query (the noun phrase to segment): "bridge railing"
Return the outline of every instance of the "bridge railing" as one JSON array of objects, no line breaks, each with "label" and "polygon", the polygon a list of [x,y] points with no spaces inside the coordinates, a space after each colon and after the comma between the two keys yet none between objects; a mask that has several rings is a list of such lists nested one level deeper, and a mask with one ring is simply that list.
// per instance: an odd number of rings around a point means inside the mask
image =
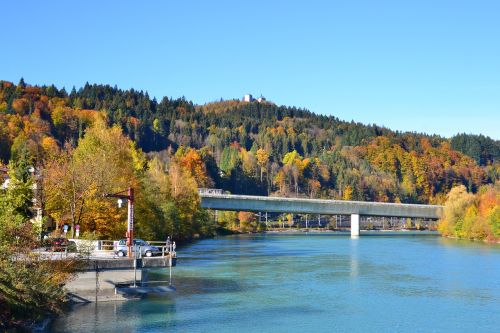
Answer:
[{"label": "bridge railing", "polygon": [[200,188],[199,187],[198,192],[201,196],[203,194],[210,195],[221,195],[223,194],[223,190],[222,189],[204,188]]}]

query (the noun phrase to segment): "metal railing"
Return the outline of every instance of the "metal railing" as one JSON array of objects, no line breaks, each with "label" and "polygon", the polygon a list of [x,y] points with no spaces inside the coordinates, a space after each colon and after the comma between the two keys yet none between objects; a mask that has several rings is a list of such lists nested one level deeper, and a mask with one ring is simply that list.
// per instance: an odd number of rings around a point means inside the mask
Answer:
[{"label": "metal railing", "polygon": [[148,241],[149,244],[158,247],[160,250],[161,248],[162,257],[168,255],[168,254],[172,254],[173,257],[176,257],[176,253],[174,248],[173,247],[173,243],[172,243],[168,245],[167,246],[165,241]]},{"label": "metal railing", "polygon": [[222,189],[204,188],[199,188],[198,191],[199,194],[202,195],[221,195],[223,194],[223,190]]},{"label": "metal railing", "polygon": [[[161,257],[170,256],[175,259],[176,253],[172,243],[167,246],[165,241],[147,241],[148,244],[157,248],[158,248],[158,252],[152,252],[151,255],[152,256],[161,254]],[[140,253],[139,257],[147,256],[147,250],[144,254],[141,246],[136,244],[133,248],[134,257],[137,257]],[[113,248],[111,251],[115,257],[118,245],[118,241],[102,241],[105,242],[110,242],[113,244]],[[103,252],[110,252],[105,250],[100,250]]]},{"label": "metal railing", "polygon": [[[43,246],[36,251],[46,256],[55,259],[60,259],[70,257],[109,257],[116,258],[119,242],[111,240],[94,240],[70,239],[68,245],[57,245],[51,244]],[[173,243],[168,244],[164,241],[147,241],[148,244],[157,248],[157,251],[151,252],[151,256],[156,256],[176,258],[176,252]],[[140,245],[134,245],[134,257],[141,257],[148,256],[147,254]]]}]

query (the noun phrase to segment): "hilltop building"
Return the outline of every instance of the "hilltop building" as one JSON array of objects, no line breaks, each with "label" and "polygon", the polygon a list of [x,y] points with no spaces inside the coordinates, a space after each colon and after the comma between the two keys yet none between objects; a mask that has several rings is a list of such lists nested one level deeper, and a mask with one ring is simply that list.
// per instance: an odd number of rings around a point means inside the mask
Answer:
[{"label": "hilltop building", "polygon": [[253,98],[252,94],[245,94],[243,98],[243,101],[246,102],[252,102],[256,101],[260,103],[266,102],[267,101],[265,97],[262,96],[262,95],[258,98],[257,99]]}]

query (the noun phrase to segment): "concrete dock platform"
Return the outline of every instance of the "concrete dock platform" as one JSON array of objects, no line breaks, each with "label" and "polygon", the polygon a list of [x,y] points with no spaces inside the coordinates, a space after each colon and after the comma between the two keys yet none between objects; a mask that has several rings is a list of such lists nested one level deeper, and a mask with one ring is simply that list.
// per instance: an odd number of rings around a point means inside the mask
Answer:
[{"label": "concrete dock platform", "polygon": [[[148,289],[144,289],[143,292],[117,292],[117,286],[128,286],[132,285],[134,280],[142,286],[147,284],[149,270],[175,266],[177,259],[176,257],[165,256],[163,257],[153,257],[137,259],[124,258],[96,259],[84,260],[79,267],[75,278],[66,285],[68,296],[71,300],[78,303],[108,301],[124,300],[135,297],[144,295]],[[152,293],[157,289],[151,289]],[[134,260],[136,260],[135,267],[134,269]]]}]

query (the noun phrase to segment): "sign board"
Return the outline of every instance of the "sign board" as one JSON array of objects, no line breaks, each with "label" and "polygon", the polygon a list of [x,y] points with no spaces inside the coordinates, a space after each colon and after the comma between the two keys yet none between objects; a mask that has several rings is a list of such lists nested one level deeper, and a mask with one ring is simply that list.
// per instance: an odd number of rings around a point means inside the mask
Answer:
[{"label": "sign board", "polygon": [[128,229],[129,231],[133,231],[134,225],[134,209],[133,205],[129,204],[128,207]]}]

